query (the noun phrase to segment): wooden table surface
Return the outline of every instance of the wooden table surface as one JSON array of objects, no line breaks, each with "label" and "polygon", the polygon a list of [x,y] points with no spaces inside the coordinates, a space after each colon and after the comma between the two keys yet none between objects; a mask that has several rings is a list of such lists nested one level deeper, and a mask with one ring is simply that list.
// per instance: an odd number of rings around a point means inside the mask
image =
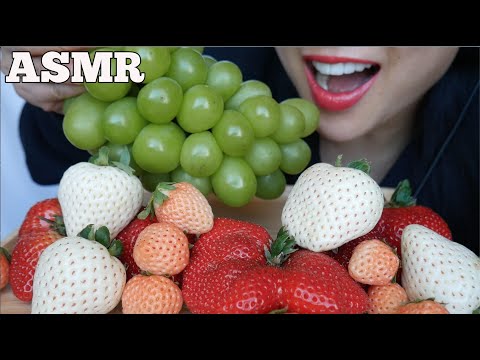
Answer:
[{"label": "wooden table surface", "polygon": [[[292,187],[288,186],[286,190],[280,198],[273,200],[263,200],[255,198],[252,202],[245,206],[240,208],[232,208],[225,205],[219,201],[213,196],[208,198],[216,217],[227,217],[254,222],[263,226],[268,230],[272,237],[276,236],[278,231],[281,226],[281,213],[285,202]],[[31,310],[30,303],[19,301],[13,294],[9,285],[0,292],[0,314],[29,314]],[[17,240],[17,230],[15,232],[3,239],[1,245],[11,252]],[[386,198],[389,199],[394,189],[383,189]],[[112,313],[120,313],[119,306]]]}]

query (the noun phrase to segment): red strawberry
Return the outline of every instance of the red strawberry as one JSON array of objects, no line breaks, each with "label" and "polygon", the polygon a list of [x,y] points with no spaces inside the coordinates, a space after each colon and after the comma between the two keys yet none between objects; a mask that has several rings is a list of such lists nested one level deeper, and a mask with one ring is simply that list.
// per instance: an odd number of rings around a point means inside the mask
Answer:
[{"label": "red strawberry", "polygon": [[133,258],[133,250],[139,234],[148,226],[152,224],[157,222],[156,218],[148,216],[148,217],[144,219],[140,219],[136,217],[118,234],[116,238],[122,242],[123,246],[123,251],[119,259],[124,264],[126,271],[127,276],[127,280],[140,273],[141,271],[135,262]]},{"label": "red strawberry", "polygon": [[24,235],[35,230],[45,230],[43,231],[50,230],[51,224],[41,218],[45,218],[50,220],[55,221],[55,216],[61,216],[62,214],[61,208],[59,202],[57,198],[52,198],[41,201],[35,204],[29,209],[19,230],[18,241],[21,241]]},{"label": "red strawberry", "polygon": [[[359,313],[366,312],[368,308],[368,298],[364,290],[351,279],[344,268],[325,254],[302,250],[295,252],[293,240],[281,232],[273,245],[267,231],[259,225],[230,219],[215,219],[213,230],[199,237],[192,250],[189,265],[184,269],[182,291],[186,305],[192,313],[267,313],[281,309],[297,313]],[[289,257],[283,266],[278,266]]]},{"label": "red strawberry", "polygon": [[32,294],[33,278],[40,255],[46,248],[55,241],[65,236],[65,227],[63,223],[61,207],[57,199],[55,198],[41,201],[32,206],[27,213],[19,230],[18,240],[12,254],[10,268],[9,281],[13,292],[16,297],[23,301],[32,301]]},{"label": "red strawberry", "polygon": [[10,257],[10,256],[7,250],[2,247],[0,247],[0,290],[4,288],[7,284],[9,279]]},{"label": "red strawberry", "polygon": [[354,281],[340,264],[326,255],[305,250],[299,250],[290,256],[284,267],[288,271],[284,281],[283,289],[285,298],[283,304],[290,311],[298,313],[343,313],[351,314],[367,312],[369,304],[368,296],[361,286]]},{"label": "red strawberry", "polygon": [[33,280],[38,261],[43,251],[50,245],[57,240],[64,236],[53,230],[36,230],[22,236],[22,241],[18,242],[13,250],[9,278],[11,287],[14,294],[19,300],[26,301],[32,301],[32,296]]},{"label": "red strawberry", "polygon": [[343,266],[348,267],[348,263],[356,246],[365,240],[378,239],[385,240],[391,247],[395,249],[398,256],[401,260],[401,237],[404,229],[407,225],[414,224],[422,225],[451,240],[452,236],[451,232],[447,224],[441,217],[430,208],[416,204],[416,200],[411,195],[411,188],[408,180],[403,180],[398,185],[390,201],[383,210],[381,217],[377,224],[369,233],[350,242],[338,248],[338,252],[332,255],[333,258],[340,262]]}]

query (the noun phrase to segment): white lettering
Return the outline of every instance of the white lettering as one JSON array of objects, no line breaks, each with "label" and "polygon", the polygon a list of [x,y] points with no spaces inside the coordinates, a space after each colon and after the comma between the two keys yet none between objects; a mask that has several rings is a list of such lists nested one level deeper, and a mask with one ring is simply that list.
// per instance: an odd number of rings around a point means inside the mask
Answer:
[{"label": "white lettering", "polygon": [[[63,83],[69,80],[70,75],[69,68],[60,64],[65,64],[69,62],[69,52],[63,52],[59,53],[54,51],[51,51],[44,54],[42,58],[42,64],[47,70],[41,71],[41,82],[48,83],[46,82]],[[60,63],[55,62],[54,59],[59,59]],[[51,73],[56,71],[56,74]]]},{"label": "white lettering", "polygon": [[[43,54],[41,61],[43,68],[40,72],[40,76],[36,73],[34,61],[29,52],[20,51],[22,52],[12,52],[12,64],[9,72],[5,79],[6,83],[17,83],[21,82],[28,83],[47,83],[51,82],[56,83],[64,83],[71,77],[71,82],[74,83],[94,82],[109,83],[115,82],[124,83],[131,81],[137,83],[143,82],[145,78],[145,73],[140,72],[138,68],[141,62],[141,56],[134,52],[123,52],[101,51],[96,52],[92,55],[86,51],[76,52],[64,52],[50,51]],[[66,64],[73,60],[71,70]]]},{"label": "white lettering", "polygon": [[[113,78],[111,75],[111,60],[113,53],[108,51],[104,52],[96,52],[93,61],[93,65],[91,62],[89,52],[72,52],[71,56],[73,60],[73,75],[71,79],[72,82],[97,82],[97,77],[99,82],[113,82]],[[98,76],[99,72],[101,76]]]},{"label": "white lettering", "polygon": [[[115,56],[117,60],[117,74],[114,78],[114,82],[128,82],[127,72],[129,72],[129,76],[131,80],[136,83],[141,83],[145,78],[145,73],[141,73],[137,67],[140,65],[141,61],[140,55],[134,52],[115,52]],[[127,64],[127,59],[131,61]]]},{"label": "white lettering", "polygon": [[[29,52],[12,52],[12,56],[13,60],[9,73],[5,78],[5,83],[20,83],[18,82],[31,83],[40,82],[40,77],[36,73],[34,64]],[[20,79],[19,75],[23,75]]]}]

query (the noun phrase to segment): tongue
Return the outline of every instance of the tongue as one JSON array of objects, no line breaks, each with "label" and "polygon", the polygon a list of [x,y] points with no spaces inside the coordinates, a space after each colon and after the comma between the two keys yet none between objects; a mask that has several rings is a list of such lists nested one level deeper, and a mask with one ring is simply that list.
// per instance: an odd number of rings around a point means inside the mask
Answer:
[{"label": "tongue", "polygon": [[334,93],[350,92],[356,89],[368,81],[373,76],[364,71],[362,72],[357,72],[350,74],[341,75],[337,76],[333,75],[329,76],[327,81],[328,87],[328,91]]}]

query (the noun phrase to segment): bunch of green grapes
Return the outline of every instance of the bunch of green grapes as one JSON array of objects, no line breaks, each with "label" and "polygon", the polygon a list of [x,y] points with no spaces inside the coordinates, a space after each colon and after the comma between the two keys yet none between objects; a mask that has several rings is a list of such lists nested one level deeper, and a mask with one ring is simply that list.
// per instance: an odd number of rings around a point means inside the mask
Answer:
[{"label": "bunch of green grapes", "polygon": [[86,93],[65,102],[63,129],[68,140],[75,146],[93,153],[102,146],[109,146],[112,158],[119,157],[122,150],[129,149],[131,156],[131,166],[149,192],[161,181],[190,182],[206,195],[212,192],[227,205],[237,207],[248,204],[254,196],[265,199],[275,199],[284,192],[286,184],[285,174],[298,174],[306,168],[311,158],[311,150],[303,139],[315,131],[319,121],[319,110],[311,103],[301,98],[289,99],[279,104],[273,97],[267,84],[254,80],[244,81],[240,67],[229,61],[218,61],[203,54],[203,48],[173,47],[126,47],[112,49],[102,48],[94,51],[134,51],[141,56],[140,70],[146,74],[143,84],[127,83],[85,83]]}]

